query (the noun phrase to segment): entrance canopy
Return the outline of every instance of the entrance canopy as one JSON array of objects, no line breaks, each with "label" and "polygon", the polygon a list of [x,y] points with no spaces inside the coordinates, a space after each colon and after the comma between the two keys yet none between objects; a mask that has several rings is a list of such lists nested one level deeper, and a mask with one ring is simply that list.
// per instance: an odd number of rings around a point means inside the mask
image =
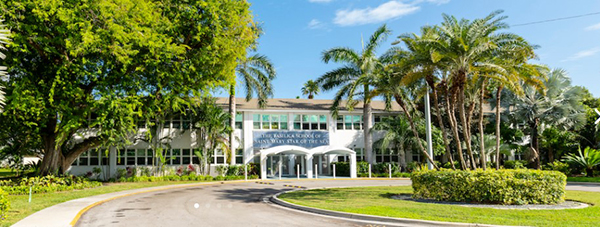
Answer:
[{"label": "entrance canopy", "polygon": [[350,172],[350,177],[355,179],[357,175],[356,170],[356,152],[352,150],[345,147],[325,145],[309,149],[303,147],[291,145],[281,145],[265,149],[260,151],[260,153],[255,155],[260,155],[261,171],[261,179],[266,179],[267,173],[266,161],[268,156],[283,154],[298,155],[302,155],[305,157],[306,161],[307,178],[312,178],[313,170],[313,156],[318,155],[318,156],[329,155],[345,155],[349,156]]}]

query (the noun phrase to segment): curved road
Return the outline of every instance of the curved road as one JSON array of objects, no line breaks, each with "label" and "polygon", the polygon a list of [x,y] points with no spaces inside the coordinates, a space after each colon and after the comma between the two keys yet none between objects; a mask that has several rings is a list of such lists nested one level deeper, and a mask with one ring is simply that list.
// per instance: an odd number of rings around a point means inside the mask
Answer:
[{"label": "curved road", "polygon": [[145,193],[129,196],[104,203],[89,210],[81,217],[76,226],[216,226],[365,226],[371,223],[360,222],[326,217],[287,209],[263,202],[263,198],[280,192],[294,189],[283,185],[303,186],[309,188],[359,186],[411,185],[409,180],[311,180],[291,181],[270,181],[274,185],[264,184],[258,184],[254,182],[198,186]]},{"label": "curved road", "polygon": [[[346,219],[332,218],[283,208],[264,202],[263,198],[280,192],[294,189],[283,185],[303,186],[309,188],[361,186],[387,186],[410,185],[410,180],[309,180],[291,181],[269,181],[273,184],[260,184],[253,182],[247,182],[211,185],[204,185],[138,194],[106,202],[87,211],[79,220],[76,226],[218,226],[359,226],[380,225],[384,223],[376,223],[358,222]],[[599,185],[571,184],[567,186],[568,190],[600,191]]]}]

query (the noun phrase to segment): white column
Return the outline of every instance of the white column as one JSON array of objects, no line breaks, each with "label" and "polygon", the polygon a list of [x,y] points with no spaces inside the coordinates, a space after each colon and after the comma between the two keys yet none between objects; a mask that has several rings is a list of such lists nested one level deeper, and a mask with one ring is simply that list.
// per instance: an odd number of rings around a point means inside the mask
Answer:
[{"label": "white column", "polygon": [[313,170],[313,156],[311,155],[306,155],[306,173],[308,179],[312,178]]},{"label": "white column", "polygon": [[306,174],[306,156],[305,154],[303,158],[300,158],[300,171],[302,175]]},{"label": "white column", "polygon": [[268,179],[267,178],[267,172],[266,159],[267,159],[266,155],[265,155],[261,153],[260,156],[261,175],[261,179],[264,180]]},{"label": "white column", "polygon": [[357,167],[356,154],[350,154],[349,159],[350,157],[349,163],[350,161],[350,177],[353,178],[357,178]]},{"label": "white column", "polygon": [[254,157],[253,138],[252,132],[253,128],[252,113],[248,112],[244,112],[243,117],[243,127],[242,131],[243,137],[243,147],[244,151],[243,154],[243,158],[244,164],[247,164],[251,162],[253,157]]},{"label": "white column", "polygon": [[[433,159],[432,143],[431,124],[430,106],[429,95],[429,90],[430,89],[426,88],[425,99],[425,108],[426,128],[426,132],[427,148],[427,152],[432,159]],[[429,170],[433,169],[433,163],[431,163],[428,158],[427,160],[428,164],[428,168]]]}]

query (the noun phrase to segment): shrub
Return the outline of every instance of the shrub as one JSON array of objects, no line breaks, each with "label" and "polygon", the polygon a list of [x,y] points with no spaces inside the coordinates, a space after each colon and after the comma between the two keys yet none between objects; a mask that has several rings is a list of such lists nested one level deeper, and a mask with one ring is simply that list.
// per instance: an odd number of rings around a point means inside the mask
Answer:
[{"label": "shrub", "polygon": [[527,162],[522,160],[507,160],[509,161],[505,161],[503,167],[506,169],[526,169]]},{"label": "shrub", "polygon": [[350,164],[347,162],[334,162],[330,165],[333,172],[333,164],[335,164],[336,168],[336,176],[350,176]]},{"label": "shrub", "polygon": [[374,165],[374,167],[373,172],[377,174],[389,174],[389,164],[391,164],[392,172],[393,173],[399,172],[400,170],[398,164],[399,163],[378,163]]},{"label": "shrub", "polygon": [[0,190],[0,220],[2,220],[6,218],[7,212],[10,208],[10,202],[8,199],[8,194],[1,189]]},{"label": "shrub", "polygon": [[368,173],[369,163],[365,161],[359,161],[361,162],[357,162],[357,173],[358,175],[365,174],[368,176]]},{"label": "shrub", "polygon": [[596,150],[588,147],[582,152],[580,148],[577,154],[567,154],[564,158],[564,160],[574,166],[577,166],[585,169],[587,177],[593,177],[593,172],[595,167],[600,166],[600,150]]},{"label": "shrub", "polygon": [[559,161],[555,161],[551,163],[548,163],[547,165],[546,170],[552,170],[561,172],[566,175],[570,175],[571,171],[570,167],[568,163],[564,163]]},{"label": "shrub", "polygon": [[566,181],[566,176],[560,172],[554,171],[526,170],[498,170],[454,171],[450,170],[432,171],[426,170],[424,171],[415,172],[411,175],[412,185],[414,192],[413,198],[418,198],[433,199],[441,201],[449,201],[483,203],[504,204],[556,204],[564,201]]},{"label": "shrub", "polygon": [[63,177],[51,176],[43,176],[39,177],[26,177],[19,179],[0,181],[0,189],[6,192],[10,195],[18,195],[29,194],[30,186],[32,189],[32,193],[45,193],[61,191],[67,191],[76,190],[101,186],[102,183],[95,181],[89,181],[86,177],[67,176]]}]

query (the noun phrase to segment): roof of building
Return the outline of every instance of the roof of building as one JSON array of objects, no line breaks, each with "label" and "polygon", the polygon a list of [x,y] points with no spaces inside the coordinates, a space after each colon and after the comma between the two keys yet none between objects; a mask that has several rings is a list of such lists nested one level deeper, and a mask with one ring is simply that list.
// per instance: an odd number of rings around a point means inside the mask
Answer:
[{"label": "roof of building", "polygon": [[[300,110],[323,111],[329,111],[331,106],[332,106],[333,100],[307,99],[268,99],[267,107],[263,109],[259,108],[258,99],[252,99],[248,102],[243,98],[236,98],[236,108],[239,110]],[[375,112],[381,112],[385,111],[385,103],[382,101],[372,100],[372,110]],[[217,105],[228,105],[230,99],[221,97],[216,99]],[[401,110],[400,106],[397,103],[393,102],[390,111],[396,112]],[[362,102],[358,102],[353,111],[362,111]],[[340,111],[349,111],[345,106],[345,100],[340,107]]]}]

